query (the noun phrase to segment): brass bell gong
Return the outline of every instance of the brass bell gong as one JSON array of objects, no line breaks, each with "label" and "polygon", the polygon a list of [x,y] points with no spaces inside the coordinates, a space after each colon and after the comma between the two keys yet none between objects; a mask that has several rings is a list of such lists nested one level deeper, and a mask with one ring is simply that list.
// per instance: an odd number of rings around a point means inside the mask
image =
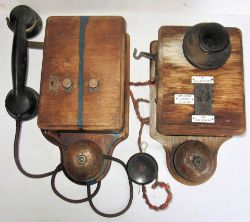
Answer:
[{"label": "brass bell gong", "polygon": [[70,179],[74,181],[75,182],[82,184],[86,184],[88,180],[90,180],[95,177],[99,172],[100,174],[103,164],[104,160],[102,151],[100,147],[95,143],[93,141],[85,140],[81,140],[71,145],[65,150],[62,153],[62,158],[63,168],[65,173],[68,177]]},{"label": "brass bell gong", "polygon": [[180,176],[186,180],[193,182],[194,182],[204,181],[212,175],[215,169],[215,165],[213,161],[213,157],[210,151],[206,145],[199,141],[191,140],[185,142],[178,146],[174,154],[174,158],[173,160],[175,169],[179,176]]}]

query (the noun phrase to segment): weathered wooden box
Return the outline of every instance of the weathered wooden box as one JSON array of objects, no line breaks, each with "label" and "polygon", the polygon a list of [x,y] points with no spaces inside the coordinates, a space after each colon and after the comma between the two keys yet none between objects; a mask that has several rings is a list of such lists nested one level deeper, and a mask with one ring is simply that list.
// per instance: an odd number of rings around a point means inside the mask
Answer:
[{"label": "weathered wooden box", "polygon": [[[217,162],[217,154],[220,146],[227,140],[233,136],[241,134],[245,131],[245,114],[244,81],[242,45],[242,39],[240,30],[236,28],[226,28],[230,41],[229,45],[231,53],[224,64],[218,68],[208,69],[197,68],[188,61],[184,51],[184,37],[191,27],[175,26],[165,26],[160,28],[159,32],[158,41],[153,41],[150,48],[152,53],[158,56],[156,61],[151,61],[150,72],[150,77],[156,84],[151,86],[150,91],[150,136],[162,144],[166,152],[166,156],[168,168],[173,177],[180,182],[189,185],[197,185],[205,182],[212,176],[215,171]],[[201,50],[194,42],[198,41],[193,38],[188,38],[190,46],[193,46],[194,52]],[[203,58],[213,56],[213,54],[207,55],[202,58],[197,56],[196,61],[204,61]]]},{"label": "weathered wooden box", "polygon": [[38,119],[38,124],[41,129],[54,130],[82,130],[94,132],[119,132],[124,128],[125,90],[126,66],[127,40],[125,22],[123,18],[114,16],[108,17],[103,16],[99,17],[92,16],[88,17],[72,17],[67,16],[63,17],[50,17],[47,21],[45,37],[44,52],[40,92],[41,97],[40,101]]}]

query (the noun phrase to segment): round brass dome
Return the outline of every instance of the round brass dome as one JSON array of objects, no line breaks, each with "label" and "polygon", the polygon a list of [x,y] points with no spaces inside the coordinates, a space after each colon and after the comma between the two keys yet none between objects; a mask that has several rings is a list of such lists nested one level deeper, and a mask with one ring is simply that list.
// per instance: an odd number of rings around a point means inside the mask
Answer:
[{"label": "round brass dome", "polygon": [[86,181],[89,180],[94,179],[98,174],[101,170],[103,165],[103,160],[104,160],[102,151],[100,147],[95,143],[91,141],[83,140],[78,142],[77,142],[68,147],[68,148],[63,154],[63,165],[65,174],[72,180],[77,183],[86,184]]},{"label": "round brass dome", "polygon": [[213,173],[215,169],[215,165],[213,161],[213,157],[210,150],[209,149],[205,144],[199,141],[191,140],[183,143],[176,149],[173,160],[175,169],[178,174],[178,175],[187,180],[195,183],[199,182],[203,182],[207,180]]}]

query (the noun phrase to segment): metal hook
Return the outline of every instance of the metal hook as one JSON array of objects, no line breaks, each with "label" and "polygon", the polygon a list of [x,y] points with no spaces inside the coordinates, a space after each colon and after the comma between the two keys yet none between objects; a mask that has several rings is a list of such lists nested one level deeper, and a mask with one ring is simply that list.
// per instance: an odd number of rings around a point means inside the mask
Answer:
[{"label": "metal hook", "polygon": [[136,48],[134,48],[133,57],[137,60],[138,60],[142,57],[152,60],[156,61],[157,59],[157,55],[150,53],[144,52],[140,52],[138,56],[137,53],[138,52]]}]

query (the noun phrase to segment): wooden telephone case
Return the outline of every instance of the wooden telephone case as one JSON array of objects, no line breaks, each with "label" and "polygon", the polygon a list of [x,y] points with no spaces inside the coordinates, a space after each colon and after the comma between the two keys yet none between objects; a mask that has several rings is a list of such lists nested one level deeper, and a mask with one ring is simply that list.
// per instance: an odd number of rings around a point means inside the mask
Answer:
[{"label": "wooden telephone case", "polygon": [[[72,170],[77,171],[82,171],[75,165],[70,164],[63,159],[67,157],[68,147],[80,140],[84,143],[76,145],[85,147],[84,141],[90,141],[95,143],[102,151],[104,155],[111,155],[116,145],[123,140],[127,138],[128,132],[129,98],[127,94],[127,90],[129,79],[129,37],[126,33],[126,27],[125,20],[121,17],[94,17],[96,16],[84,17],[77,16],[71,17],[66,16],[64,17],[48,17],[46,28],[40,92],[40,101],[38,115],[38,125],[47,139],[57,145],[61,144],[60,148],[66,175],[75,174]],[[110,161],[104,160],[100,167],[93,172],[87,175],[70,175],[69,179],[79,183],[90,184],[100,181],[107,173],[110,165]],[[81,153],[73,153],[71,158],[76,158]],[[94,158],[90,154],[89,159]]]},{"label": "wooden telephone case", "polygon": [[[158,40],[152,42],[150,47],[151,53],[157,55],[157,61],[151,61],[150,68],[150,76],[151,80],[155,80],[156,85],[151,86],[150,95],[150,133],[152,137],[160,142],[165,147],[168,168],[173,177],[182,183],[189,185],[196,185],[207,181],[213,174],[216,168],[216,158],[219,147],[227,140],[233,136],[242,134],[245,130],[244,80],[241,30],[234,28],[226,28],[231,42],[231,53],[225,64],[218,68],[207,70],[203,70],[190,64],[183,52],[183,40],[185,35],[191,27],[164,26],[159,29]],[[208,76],[213,78],[214,83],[210,85],[211,95],[211,113],[214,117],[214,123],[192,122],[192,117],[196,112],[195,104],[175,104],[175,94],[195,94],[196,90],[196,84],[192,83],[192,77]],[[195,164],[195,158],[200,156],[202,159],[197,159]],[[194,95],[194,101],[198,97]]]}]

